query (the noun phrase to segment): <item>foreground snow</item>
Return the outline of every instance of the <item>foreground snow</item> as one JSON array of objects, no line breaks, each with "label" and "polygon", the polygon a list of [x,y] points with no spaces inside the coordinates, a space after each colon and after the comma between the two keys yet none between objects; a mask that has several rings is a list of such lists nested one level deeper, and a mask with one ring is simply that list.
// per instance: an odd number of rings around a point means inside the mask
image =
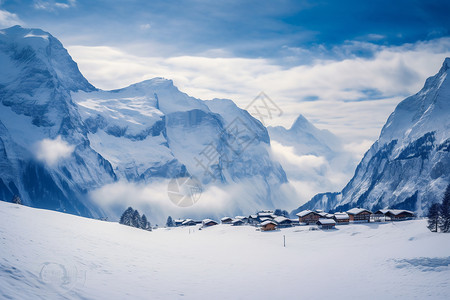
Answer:
[{"label": "foreground snow", "polygon": [[[334,299],[344,299],[359,297],[367,299],[422,298],[445,299],[450,293],[450,235],[429,233],[424,220],[381,224],[344,225],[329,231],[309,231],[309,226],[297,227],[274,232],[258,232],[254,227],[221,225],[203,229],[193,228],[159,229],[149,232],[117,224],[0,202],[0,298],[27,299],[51,299],[56,298],[85,299],[172,299],[176,298],[191,299],[270,299],[295,299],[328,295]],[[283,235],[287,237],[283,248]]]}]

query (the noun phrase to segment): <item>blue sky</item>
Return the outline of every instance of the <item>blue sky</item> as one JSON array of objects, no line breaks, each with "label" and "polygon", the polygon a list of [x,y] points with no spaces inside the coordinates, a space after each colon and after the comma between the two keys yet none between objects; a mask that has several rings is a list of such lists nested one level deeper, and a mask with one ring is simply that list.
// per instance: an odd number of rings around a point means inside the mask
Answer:
[{"label": "blue sky", "polygon": [[120,1],[48,0],[0,0],[0,27],[8,27],[18,23],[26,27],[44,29],[61,40],[90,82],[101,89],[114,89],[157,76],[173,79],[180,89],[195,97],[209,99],[216,97],[233,99],[240,107],[245,107],[262,91],[269,95],[285,113],[272,123],[289,127],[299,114],[303,114],[320,128],[327,128],[342,138],[360,156],[377,137],[389,114],[403,98],[418,91],[426,78],[437,72],[445,57],[450,55],[450,1],[425,0],[331,1],[209,1],[197,0],[159,1],[137,0]]},{"label": "blue sky", "polygon": [[[322,46],[329,50],[335,46],[344,44],[349,41],[365,41],[380,45],[397,45],[448,36],[450,25],[450,2],[431,0],[397,0],[357,1],[353,0],[333,1],[252,1],[245,0],[217,1],[187,0],[169,1],[142,1],[136,0],[122,1],[106,0],[88,1],[81,0],[65,1],[14,1],[6,0],[1,3],[1,8],[15,14],[28,25],[45,29],[59,37],[85,44],[103,44],[115,46],[125,43],[140,44],[157,43],[161,52],[179,55],[196,55],[212,49],[220,49],[225,50],[232,55],[244,57],[268,57],[275,58],[286,55],[289,48],[315,48]],[[367,49],[353,49],[352,55],[371,55]]]}]

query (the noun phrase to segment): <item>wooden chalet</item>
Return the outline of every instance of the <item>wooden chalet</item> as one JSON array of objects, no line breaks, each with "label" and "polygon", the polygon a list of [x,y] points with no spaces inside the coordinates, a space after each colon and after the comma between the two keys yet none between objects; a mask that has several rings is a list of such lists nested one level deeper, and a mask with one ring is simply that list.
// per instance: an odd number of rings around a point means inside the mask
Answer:
[{"label": "wooden chalet", "polygon": [[391,221],[396,221],[407,220],[411,219],[415,217],[415,214],[412,212],[407,210],[393,209],[382,209],[384,210],[379,210],[375,212],[375,216],[384,216],[386,221],[390,220]]},{"label": "wooden chalet", "polygon": [[174,219],[174,224],[176,227],[181,226],[182,226],[182,223],[186,220],[182,219],[176,219],[175,221]]},{"label": "wooden chalet", "polygon": [[232,226],[240,226],[244,224],[244,221],[241,219],[235,219],[231,222]]},{"label": "wooden chalet", "polygon": [[334,219],[337,224],[348,224],[350,220],[350,218],[348,214],[344,212],[338,212],[333,215],[333,221]]},{"label": "wooden chalet", "polygon": [[244,216],[235,216],[234,220],[239,219],[243,221],[243,223],[248,223],[249,218]]},{"label": "wooden chalet", "polygon": [[278,228],[282,228],[291,227],[292,225],[292,221],[289,219],[283,216],[279,216],[275,218],[272,220],[278,224]]},{"label": "wooden chalet", "polygon": [[336,222],[334,219],[322,218],[320,218],[316,223],[321,229],[325,229],[326,230],[335,228]]},{"label": "wooden chalet", "polygon": [[319,213],[309,210],[304,210],[296,214],[299,218],[299,223],[314,224],[321,218],[321,215]]},{"label": "wooden chalet", "polygon": [[221,223],[224,224],[231,224],[233,220],[231,217],[224,217],[222,218],[221,219]]},{"label": "wooden chalet", "polygon": [[187,219],[183,221],[181,225],[184,226],[194,226],[198,223],[197,222],[191,219]]},{"label": "wooden chalet", "polygon": [[360,208],[354,208],[347,211],[347,213],[349,216],[349,221],[352,222],[370,222],[370,218],[372,214],[372,212],[368,210]]},{"label": "wooden chalet", "polygon": [[218,225],[218,222],[215,221],[210,219],[204,219],[202,222],[203,227],[207,227],[211,226]]},{"label": "wooden chalet", "polygon": [[248,223],[253,225],[258,223],[258,217],[255,213],[255,215],[250,215],[248,218]]},{"label": "wooden chalet", "polygon": [[261,211],[257,213],[257,219],[259,222],[263,222],[263,220],[268,220],[265,218],[273,219],[274,217],[274,212],[269,210],[264,210],[266,211]]},{"label": "wooden chalet", "polygon": [[276,229],[277,228],[277,224],[273,221],[272,220],[268,220],[261,223],[261,231],[271,231]]}]

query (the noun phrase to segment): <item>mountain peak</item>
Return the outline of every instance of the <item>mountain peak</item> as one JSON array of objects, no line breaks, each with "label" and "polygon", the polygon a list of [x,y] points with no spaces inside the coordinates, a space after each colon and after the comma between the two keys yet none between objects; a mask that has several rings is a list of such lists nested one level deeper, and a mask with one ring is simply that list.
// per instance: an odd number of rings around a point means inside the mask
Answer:
[{"label": "mountain peak", "polygon": [[[32,28],[24,28],[17,25],[12,27],[0,30],[0,53],[5,53],[5,59],[1,61],[6,67],[0,69],[0,83],[21,82],[24,79],[32,73],[36,78],[34,80],[36,84],[45,80],[49,84],[53,86],[61,85],[71,91],[83,90],[86,91],[96,90],[83,76],[80,72],[77,65],[59,40],[47,32],[40,29]],[[11,73],[14,69],[18,71],[15,74]]]},{"label": "mountain peak", "polygon": [[446,57],[448,58],[445,58],[442,68],[445,68],[443,69],[448,70],[450,67],[450,57]]},{"label": "mountain peak", "polygon": [[34,49],[42,48],[48,46],[50,38],[51,40],[59,42],[56,38],[54,38],[51,34],[40,29],[32,28],[24,28],[19,25],[0,30],[0,40],[9,40],[13,41],[19,45],[17,46],[30,46]]},{"label": "mountain peak", "polygon": [[290,129],[290,130],[303,129],[311,127],[312,125],[301,113],[294,122]]}]

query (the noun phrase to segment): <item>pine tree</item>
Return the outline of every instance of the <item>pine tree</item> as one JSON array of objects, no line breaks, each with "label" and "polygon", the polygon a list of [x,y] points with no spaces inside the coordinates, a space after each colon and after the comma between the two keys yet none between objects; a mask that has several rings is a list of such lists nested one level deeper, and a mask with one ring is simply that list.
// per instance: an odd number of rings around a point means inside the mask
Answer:
[{"label": "pine tree", "polygon": [[437,232],[438,230],[438,226],[440,218],[441,204],[437,203],[433,203],[430,208],[427,216],[428,218],[428,226],[429,230],[433,232]]},{"label": "pine tree", "polygon": [[278,216],[282,216],[283,214],[281,209],[275,209],[274,214],[274,215]]},{"label": "pine tree", "polygon": [[450,232],[450,183],[447,187],[445,192],[443,201],[441,205],[440,214],[441,215],[439,223],[439,227],[442,232]]},{"label": "pine tree", "polygon": [[12,203],[18,204],[21,205],[22,203],[21,204],[21,199],[18,195],[14,195],[12,199]]},{"label": "pine tree", "polygon": [[131,221],[131,226],[138,228],[141,228],[141,218],[139,212],[136,210],[134,210]]},{"label": "pine tree", "polygon": [[174,225],[173,220],[171,216],[170,215],[167,219],[166,226],[169,227],[173,227]]},{"label": "pine tree", "polygon": [[141,218],[141,227],[139,228],[143,228],[142,229],[151,231],[151,226],[146,217],[144,213]]},{"label": "pine tree", "polygon": [[133,208],[132,207],[128,207],[127,210],[125,210],[120,219],[120,222],[118,223],[130,226],[132,226],[132,219],[134,212]]}]

